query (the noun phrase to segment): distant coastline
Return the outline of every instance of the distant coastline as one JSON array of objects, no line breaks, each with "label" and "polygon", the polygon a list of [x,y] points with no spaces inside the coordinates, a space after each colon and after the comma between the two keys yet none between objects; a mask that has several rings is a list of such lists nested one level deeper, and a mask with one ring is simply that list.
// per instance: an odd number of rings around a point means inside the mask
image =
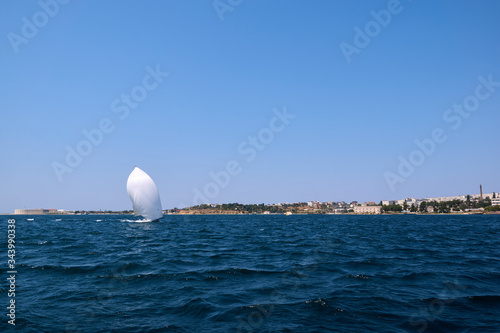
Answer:
[{"label": "distant coastline", "polygon": [[[480,194],[430,198],[415,198],[411,197],[398,200],[385,200],[378,203],[372,202],[361,203],[354,201],[348,203],[343,201],[339,202],[322,202],[314,201],[290,203],[266,204],[243,204],[237,203],[215,204],[206,203],[190,207],[168,209],[163,211],[164,214],[195,215],[207,215],[278,214],[296,214],[305,215],[309,214],[330,215],[352,215],[383,214],[467,214],[500,214],[500,192],[482,193],[482,186],[480,186]],[[14,214],[8,213],[4,215],[112,215],[134,215],[133,210],[114,211],[110,210],[82,210],[70,211],[58,209],[16,209]]]}]

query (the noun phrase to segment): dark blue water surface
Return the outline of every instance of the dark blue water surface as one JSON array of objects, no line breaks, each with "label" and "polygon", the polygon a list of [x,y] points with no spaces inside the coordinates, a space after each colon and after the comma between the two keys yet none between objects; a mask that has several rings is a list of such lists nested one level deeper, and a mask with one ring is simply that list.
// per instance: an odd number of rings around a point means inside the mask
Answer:
[{"label": "dark blue water surface", "polygon": [[[166,216],[159,222],[135,223],[125,221],[127,216],[69,216],[1,216],[3,263],[0,270],[2,278],[1,293],[3,308],[0,331],[41,332],[367,332],[500,332],[500,216],[317,216],[252,215],[248,216]],[[16,327],[9,325],[7,314],[9,284],[7,280],[7,222],[10,217],[16,219]]]}]

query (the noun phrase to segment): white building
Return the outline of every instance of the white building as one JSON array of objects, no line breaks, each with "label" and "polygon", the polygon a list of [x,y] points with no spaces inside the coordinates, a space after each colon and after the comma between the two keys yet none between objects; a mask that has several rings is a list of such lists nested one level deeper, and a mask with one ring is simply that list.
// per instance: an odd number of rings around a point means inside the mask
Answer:
[{"label": "white building", "polygon": [[34,215],[45,214],[49,213],[49,210],[45,209],[15,209],[14,215],[15,214],[30,215]]},{"label": "white building", "polygon": [[382,212],[382,207],[380,206],[355,206],[354,209],[354,213],[357,214],[381,214]]}]

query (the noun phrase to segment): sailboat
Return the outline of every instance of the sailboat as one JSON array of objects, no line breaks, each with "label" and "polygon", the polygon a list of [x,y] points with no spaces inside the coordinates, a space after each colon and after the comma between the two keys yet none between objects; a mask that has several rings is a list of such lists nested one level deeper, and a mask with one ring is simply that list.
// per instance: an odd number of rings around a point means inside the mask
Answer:
[{"label": "sailboat", "polygon": [[154,182],[150,176],[142,170],[136,166],[129,176],[127,182],[127,192],[132,202],[134,212],[136,216],[140,215],[146,219],[144,222],[159,220],[163,216],[160,198],[158,190]]}]

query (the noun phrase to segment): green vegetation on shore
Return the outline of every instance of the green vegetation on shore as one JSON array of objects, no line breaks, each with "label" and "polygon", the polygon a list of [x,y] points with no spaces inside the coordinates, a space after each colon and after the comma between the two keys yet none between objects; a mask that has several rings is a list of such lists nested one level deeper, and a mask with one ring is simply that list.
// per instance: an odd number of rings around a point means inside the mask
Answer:
[{"label": "green vegetation on shore", "polygon": [[[340,209],[335,204],[323,203],[317,203],[311,207],[306,203],[281,204],[275,205],[230,203],[228,204],[204,204],[186,208],[181,210],[176,208],[171,213],[190,214],[284,214],[288,212],[295,214],[330,214],[334,213],[343,214],[353,213],[353,209],[348,206]],[[441,214],[446,213],[464,213],[481,211],[488,212],[493,212],[500,211],[500,205],[492,206],[489,198],[482,200],[469,200],[465,202],[460,200],[445,201],[441,202],[435,201],[423,202],[417,207],[413,205],[409,207],[406,205],[386,205],[382,206],[383,213],[395,214],[400,213],[437,213]]]},{"label": "green vegetation on shore", "polygon": [[[278,205],[250,204],[230,203],[228,204],[212,205],[204,204],[183,209],[181,213],[188,214],[262,214],[266,213],[273,214],[283,214],[290,212],[295,214],[300,213],[308,213],[307,205],[306,203],[282,204]],[[320,210],[313,212],[318,214],[325,214],[327,210],[321,210]],[[313,213],[312,210],[309,213]]]}]

